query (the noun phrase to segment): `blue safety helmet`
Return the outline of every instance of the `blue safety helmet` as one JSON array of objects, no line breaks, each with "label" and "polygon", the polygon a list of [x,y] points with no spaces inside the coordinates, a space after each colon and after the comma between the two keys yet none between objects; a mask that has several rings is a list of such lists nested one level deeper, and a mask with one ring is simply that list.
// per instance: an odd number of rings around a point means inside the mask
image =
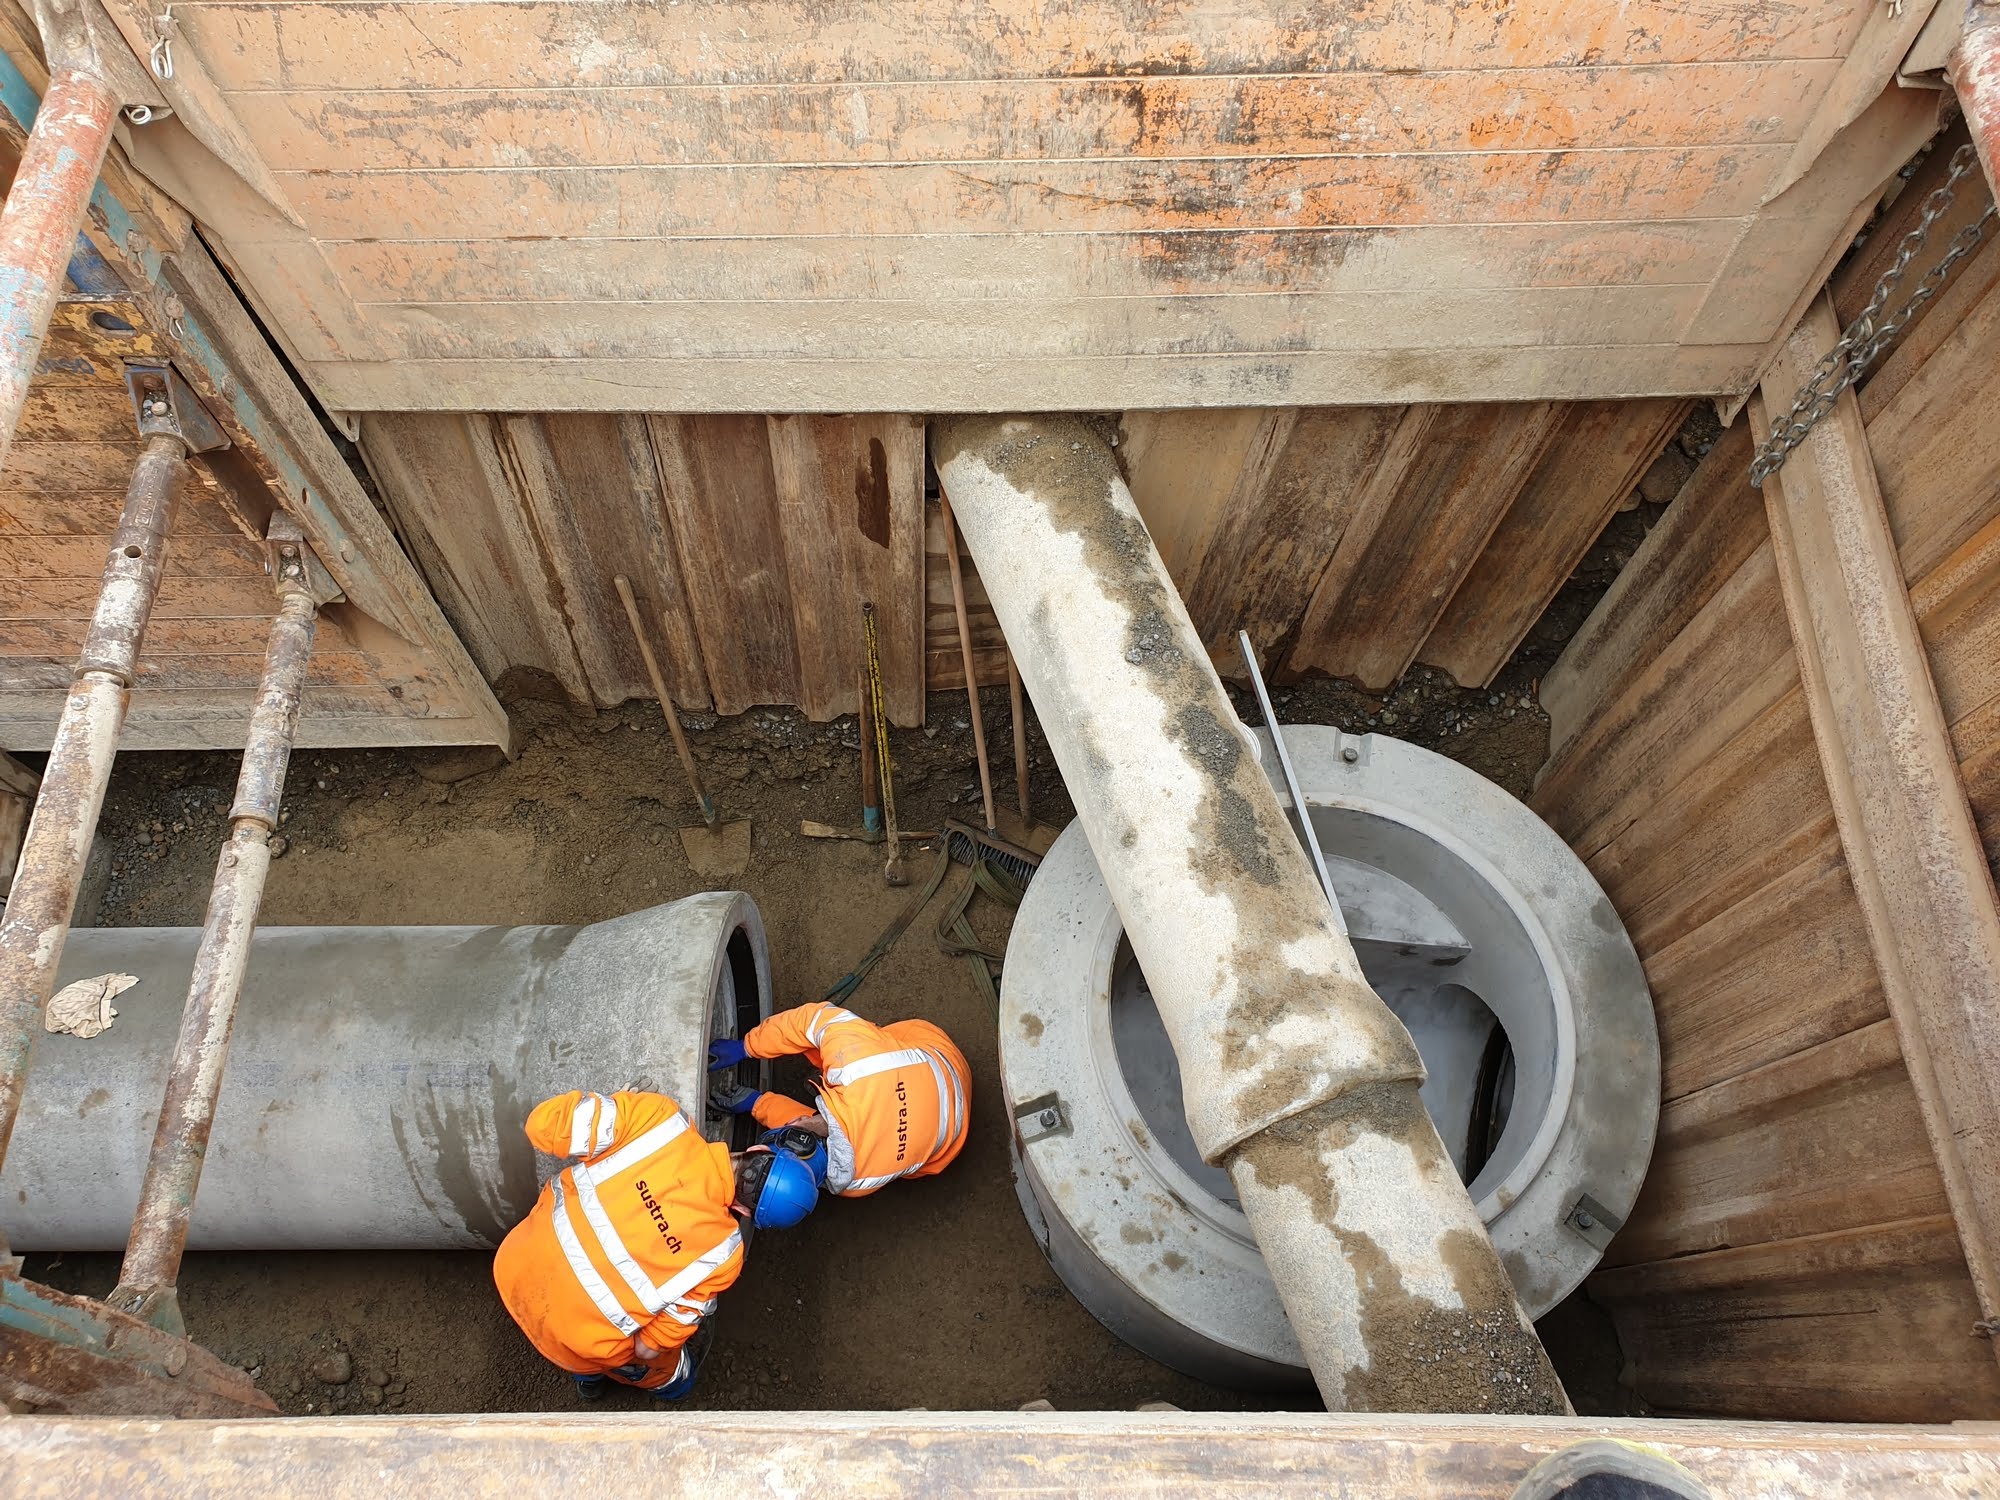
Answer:
[{"label": "blue safety helmet", "polygon": [[752,1223],[759,1228],[790,1228],[801,1222],[815,1207],[820,1192],[812,1170],[805,1161],[785,1150],[772,1151],[768,1146],[752,1149],[770,1155],[770,1165],[764,1173],[752,1214]]},{"label": "blue safety helmet", "polygon": [[825,1139],[814,1132],[794,1125],[769,1130],[760,1139],[760,1143],[771,1148],[774,1153],[789,1154],[805,1162],[811,1170],[816,1185],[821,1188],[825,1186],[828,1168],[828,1156]]}]

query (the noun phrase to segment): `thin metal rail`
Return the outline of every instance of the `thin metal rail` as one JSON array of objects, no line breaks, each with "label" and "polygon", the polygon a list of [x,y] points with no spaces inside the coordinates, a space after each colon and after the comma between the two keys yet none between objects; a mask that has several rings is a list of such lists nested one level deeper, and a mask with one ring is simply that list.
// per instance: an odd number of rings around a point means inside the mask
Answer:
[{"label": "thin metal rail", "polygon": [[1317,831],[1312,822],[1247,631],[1239,629],[1239,648],[1247,668],[1262,715],[1269,731],[1300,835],[1333,915],[1336,927],[1344,936],[1348,928],[1326,866]]}]

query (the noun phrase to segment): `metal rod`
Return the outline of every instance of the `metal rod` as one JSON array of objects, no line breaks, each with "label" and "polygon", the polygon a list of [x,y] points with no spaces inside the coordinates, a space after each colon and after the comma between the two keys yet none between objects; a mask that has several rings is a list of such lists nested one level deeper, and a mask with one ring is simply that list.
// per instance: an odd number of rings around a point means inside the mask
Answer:
[{"label": "metal rod", "polygon": [[1024,822],[1031,821],[1029,769],[1025,711],[1025,697],[1018,667],[1010,647],[1007,647],[1007,664],[1018,811]]},{"label": "metal rod", "polygon": [[1968,0],[1959,43],[1947,63],[1946,74],[1956,93],[1991,190],[2000,197],[2000,0]]},{"label": "metal rod", "polygon": [[180,1025],[163,1101],[117,1286],[108,1303],[177,1335],[186,1332],[177,1305],[176,1284],[213,1123],[246,966],[271,858],[269,839],[276,829],[316,627],[317,605],[303,582],[302,553],[289,543],[279,567],[296,566],[297,573],[280,572],[280,608],[271,625],[265,663]]},{"label": "metal rod", "polygon": [[1239,630],[1239,649],[1247,668],[1261,712],[1271,737],[1301,840],[1310,857],[1321,888],[1325,894],[1337,928],[1343,935],[1349,931],[1326,866],[1320,842],[1298,782],[1247,630]]},{"label": "metal rod", "polygon": [[18,1116],[32,1045],[53,986],[115,754],[142,639],[158,590],[165,544],[185,463],[183,444],[177,438],[158,436],[147,439],[137,462],[105,567],[101,589],[55,735],[0,929],[0,1162]]},{"label": "metal rod", "polygon": [[967,694],[970,723],[982,795],[986,831],[996,830],[996,814],[991,775],[983,729],[983,719],[967,613],[957,538],[950,500],[940,492],[940,509]]},{"label": "metal rod", "polygon": [[1564,1412],[1568,1403],[1494,1247],[1418,1096],[1424,1067],[1408,1032],[1369,987],[1350,942],[1328,919],[1326,903],[1105,440],[1082,418],[962,416],[934,424],[931,450],[1000,623],[1019,651],[1021,671],[1180,1064],[1185,1118],[1204,1161],[1226,1169],[1328,1409]]},{"label": "metal rod", "polygon": [[625,574],[614,576],[614,584],[619,595],[650,680],[661,706],[672,740],[703,819],[710,829],[714,829],[719,821],[717,807],[704,788],[689,744],[642,623],[630,581]]},{"label": "metal rod", "polygon": [[0,465],[4,465],[27,398],[30,384],[118,113],[119,100],[104,80],[75,68],[57,70],[41,102],[0,217]]},{"label": "metal rod", "polygon": [[857,724],[860,742],[860,764],[862,832],[871,838],[880,836],[883,829],[883,814],[875,740],[875,724],[872,699],[865,667],[859,680],[859,705]]},{"label": "metal rod", "polygon": [[863,602],[863,626],[868,695],[877,751],[877,771],[885,818],[888,853],[884,868],[885,883],[893,888],[908,885],[908,873],[903,859],[895,800],[893,766],[889,742],[889,720],[881,671],[877,615],[872,601]]}]

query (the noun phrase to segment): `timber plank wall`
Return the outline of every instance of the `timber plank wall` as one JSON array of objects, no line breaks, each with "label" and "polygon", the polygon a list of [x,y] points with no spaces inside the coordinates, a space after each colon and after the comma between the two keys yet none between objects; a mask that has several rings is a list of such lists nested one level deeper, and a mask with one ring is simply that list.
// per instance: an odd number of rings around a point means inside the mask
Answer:
[{"label": "timber plank wall", "polygon": [[[817,720],[855,711],[862,666],[861,602],[876,604],[890,714],[899,725],[922,722],[925,689],[964,686],[938,508],[925,502],[924,425],[914,418],[575,415],[378,414],[362,420],[362,441],[383,498],[456,628],[489,678],[522,666],[550,673],[579,705],[606,705],[651,693],[612,579],[629,575],[670,690],[682,706],[734,714],[759,704],[796,704]],[[1117,427],[1118,452],[1144,517],[1220,669],[1240,674],[1234,634],[1246,627],[1275,672],[1330,672],[1386,688],[1419,656],[1474,686],[1490,682],[1679,426],[1689,403],[1655,400],[1130,412]],[[969,620],[982,685],[1005,682],[1005,646],[970,557],[964,557]]]},{"label": "timber plank wall", "polygon": [[[176,117],[134,135],[140,167],[193,212],[308,382],[331,411],[915,412],[1578,399],[1741,391],[1856,227],[1856,213],[1936,127],[1938,94],[1894,87],[1894,73],[1932,6],[1924,0],[1765,0],[1745,5],[1654,0],[1370,0],[1347,4],[875,0],[839,6],[703,0],[665,6],[627,0],[184,0],[175,6]],[[153,35],[143,4],[111,0],[130,36]]]},{"label": "timber plank wall", "polygon": [[[86,229],[92,254],[79,259],[89,291],[70,283],[43,343],[20,425],[0,479],[0,749],[48,749],[68,691],[140,444],[125,366],[174,364],[222,424],[231,445],[190,460],[165,550],[161,586],[141,651],[121,743],[127,749],[241,748],[278,600],[267,572],[263,534],[276,507],[291,509],[348,597],[321,610],[303,694],[298,743],[308,745],[505,743],[506,719],[416,574],[179,211],[135,177],[121,145],[111,147]],[[32,106],[47,80],[18,11],[0,4],[0,177],[11,184]],[[154,246],[164,286],[154,284],[131,244]],[[131,230],[123,241],[105,229],[114,208]]]},{"label": "timber plank wall", "polygon": [[[1792,1419],[1932,1421],[2000,1416],[2000,1374],[1992,1341],[1973,1333],[1981,1313],[1848,870],[1801,685],[1763,501],[1747,484],[1748,422],[1740,418],[1706,459],[1542,685],[1554,746],[1532,801],[1587,861],[1627,923],[1652,984],[1661,1030],[1665,1091],[1659,1143],[1645,1191],[1590,1289],[1613,1313],[1641,1395],[1668,1410]],[[1942,707],[1989,864],[2000,850],[2000,404],[2000,249],[1989,240],[1859,391],[1867,437]],[[1843,320],[1857,313],[1916,201],[1939,177],[1949,140],[1833,291]],[[1979,213],[1988,199],[1975,176],[1939,236]]]}]

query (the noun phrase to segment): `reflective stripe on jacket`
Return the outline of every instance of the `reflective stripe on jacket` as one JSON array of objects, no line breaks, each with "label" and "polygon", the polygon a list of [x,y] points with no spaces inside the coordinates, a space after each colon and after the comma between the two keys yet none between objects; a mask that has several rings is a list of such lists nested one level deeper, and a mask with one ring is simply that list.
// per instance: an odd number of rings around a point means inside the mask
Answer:
[{"label": "reflective stripe on jacket", "polygon": [[[748,1032],[743,1039],[749,1055],[766,1058],[803,1053],[823,1074],[818,1106],[828,1123],[828,1190],[843,1196],[863,1196],[900,1177],[935,1174],[955,1158],[965,1139],[969,1101],[969,1068],[961,1052],[937,1026],[917,1019],[878,1027],[839,1006],[822,1001],[783,1012]],[[765,1095],[754,1112],[767,1127],[788,1122],[804,1110],[782,1095]]]},{"label": "reflective stripe on jacket", "polygon": [[[632,1364],[635,1333],[663,1351],[674,1351],[687,1340],[741,1270],[743,1242],[731,1205],[736,1189],[727,1146],[705,1141],[673,1101],[659,1094],[626,1092],[608,1095],[573,1093],[546,1101],[530,1115],[526,1133],[539,1151],[583,1158],[550,1181],[527,1218],[510,1232],[495,1258],[495,1280],[508,1311],[546,1358],[573,1373],[610,1372]],[[676,1362],[665,1358],[645,1385],[672,1380]]]}]

